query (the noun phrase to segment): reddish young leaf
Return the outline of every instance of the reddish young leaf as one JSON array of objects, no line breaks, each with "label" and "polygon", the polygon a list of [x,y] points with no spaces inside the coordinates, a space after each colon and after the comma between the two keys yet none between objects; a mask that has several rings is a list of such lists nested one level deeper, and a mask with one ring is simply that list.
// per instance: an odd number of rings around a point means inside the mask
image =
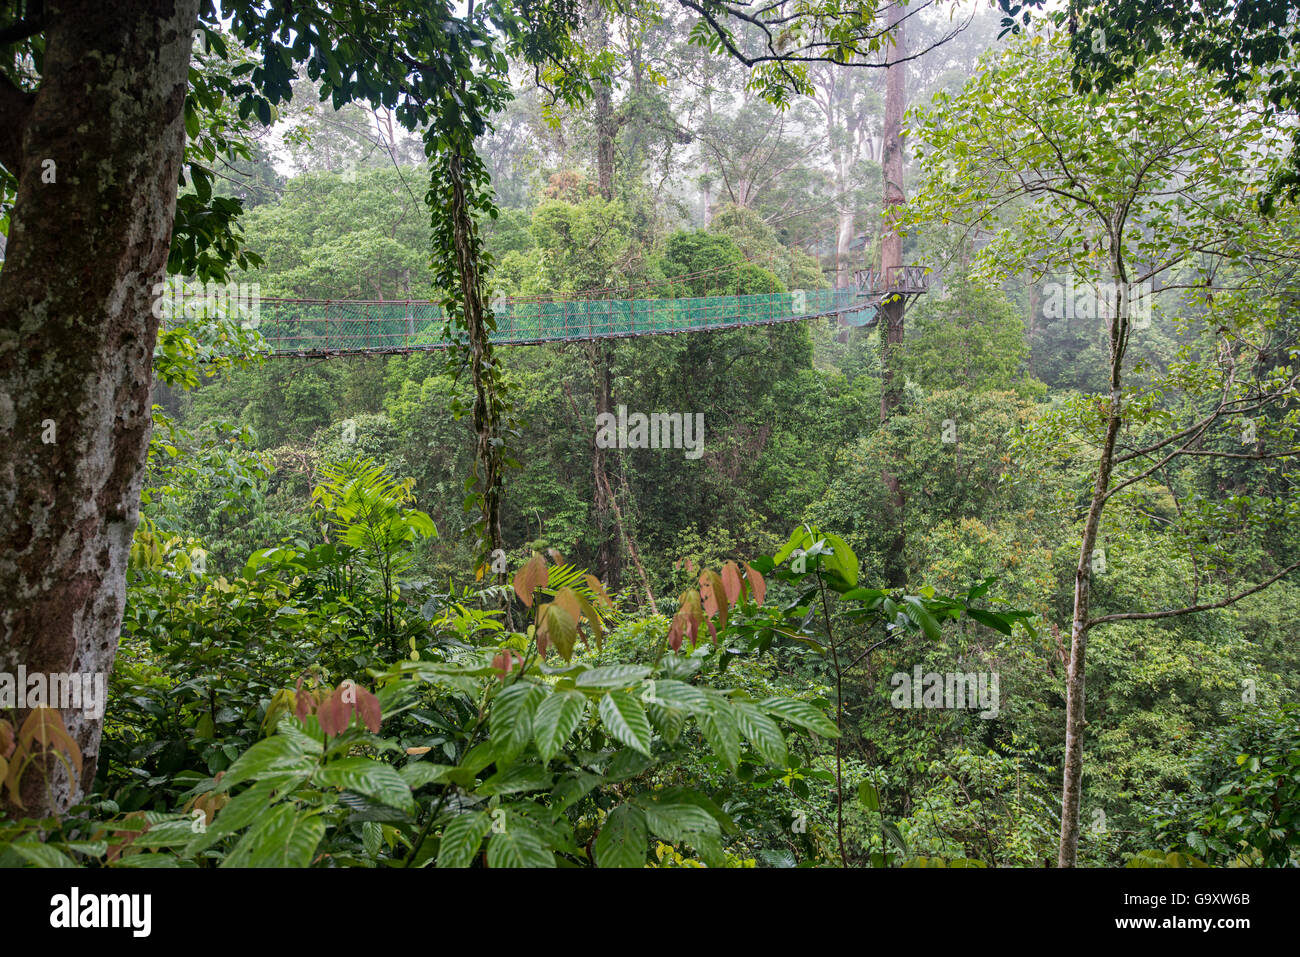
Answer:
[{"label": "reddish young leaf", "polygon": [[300,678],[295,696],[294,714],[300,720],[304,720],[316,711],[319,702],[316,694],[309,690],[302,690]]},{"label": "reddish young leaf", "polygon": [[700,575],[700,593],[705,614],[711,618],[716,616],[721,627],[726,628],[729,608],[724,585],[720,576],[710,569],[703,569]]},{"label": "reddish young leaf", "polygon": [[540,554],[535,552],[532,557],[519,571],[514,578],[513,587],[522,602],[528,607],[532,608],[535,588],[547,585],[549,581],[549,572],[544,559]]},{"label": "reddish young leaf", "polygon": [[738,567],[734,561],[728,561],[722,568],[721,577],[728,603],[734,606],[741,594],[742,588],[741,579]]},{"label": "reddish young leaf", "polygon": [[[577,603],[571,591],[562,588],[553,601],[546,606],[544,614],[539,614],[538,635],[540,644],[543,639],[554,646],[566,660],[571,660],[574,643],[577,637],[578,624]],[[567,590],[569,595],[563,595]]]},{"label": "reddish young leaf", "polygon": [[591,574],[587,574],[584,579],[592,592],[600,602],[608,609],[612,611],[614,607],[613,601],[602,582],[595,576]]},{"label": "reddish young leaf", "polygon": [[0,758],[8,758],[13,752],[16,746],[16,740],[12,724],[8,720],[0,719]]},{"label": "reddish young leaf", "polygon": [[512,649],[507,649],[500,652],[493,658],[491,666],[498,674],[498,678],[503,681],[515,666],[517,660],[522,664],[522,659],[518,657],[516,652]]},{"label": "reddish young leaf", "polygon": [[674,617],[671,622],[667,637],[667,642],[674,652],[679,652],[683,642],[683,616],[680,610]]},{"label": "reddish young leaf", "polygon": [[382,708],[376,696],[365,688],[357,687],[355,710],[367,728],[373,733],[379,733],[382,717]]},{"label": "reddish young leaf", "polygon": [[699,592],[693,590],[688,590],[681,596],[681,606],[678,613],[682,618],[683,631],[694,648],[698,641],[699,628],[704,618]]},{"label": "reddish young leaf", "polygon": [[765,581],[760,573],[747,563],[745,565],[747,579],[756,604],[761,605],[764,600],[766,592],[766,585]]},{"label": "reddish young leaf", "polygon": [[349,725],[352,713],[352,706],[343,701],[341,691],[337,690],[320,704],[317,715],[322,731],[327,735],[336,736],[342,733]]}]

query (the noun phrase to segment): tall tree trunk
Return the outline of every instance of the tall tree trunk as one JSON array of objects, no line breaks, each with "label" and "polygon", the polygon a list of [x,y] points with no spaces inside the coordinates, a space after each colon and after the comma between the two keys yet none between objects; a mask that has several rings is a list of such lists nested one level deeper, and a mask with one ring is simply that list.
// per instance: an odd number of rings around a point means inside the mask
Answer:
[{"label": "tall tree trunk", "polygon": [[[138,506],[150,430],[151,361],[159,322],[152,307],[169,252],[184,134],[182,113],[199,0],[121,0],[114,2],[49,2],[45,57],[39,91],[32,97],[0,79],[0,161],[20,180],[0,283],[0,539],[0,672],[108,673],[113,665],[124,610],[126,567]],[[70,709],[61,715],[85,758],[80,781],[71,781],[60,763],[35,766],[22,780],[23,815],[36,817],[60,813],[87,791],[96,773],[103,719]]]},{"label": "tall tree trunk", "polygon": [[[476,437],[475,471],[480,497],[480,512],[482,519],[481,548],[486,554],[504,548],[500,520],[504,481],[500,429],[502,402],[498,384],[492,381],[497,366],[489,336],[486,296],[477,229],[469,203],[463,157],[452,151],[445,158],[451,190],[452,233],[459,294],[463,310],[470,353],[471,384],[474,390],[472,422]],[[505,584],[505,575],[500,573],[497,584]]]},{"label": "tall tree trunk", "polygon": [[1033,281],[1032,272],[1029,277],[1030,281],[1029,296],[1029,313],[1027,325],[1028,355],[1028,370],[1031,377],[1036,375],[1035,359],[1036,337],[1038,312],[1041,306],[1041,296],[1038,284]]},{"label": "tall tree trunk", "polygon": [[[601,81],[593,84],[593,107],[595,115],[596,155],[598,190],[603,199],[611,201],[614,195],[615,138],[618,126],[612,105],[612,92],[609,86]],[[609,47],[609,33],[603,10],[595,0],[588,3],[588,16],[593,28],[592,53],[601,53]]]},{"label": "tall tree trunk", "polygon": [[[613,511],[614,503],[608,475],[608,456],[606,450],[593,440],[592,453],[595,522],[598,538],[596,554],[597,575],[614,591],[621,586],[621,556],[617,546],[618,532]],[[612,411],[612,377],[610,363],[612,350],[608,343],[594,340],[590,345],[590,356],[593,370],[596,417]]]},{"label": "tall tree trunk", "polygon": [[847,288],[854,283],[854,275],[851,247],[856,217],[855,198],[852,194],[853,169],[860,151],[860,132],[863,120],[857,111],[857,104],[853,84],[855,79],[847,70],[830,72],[823,109],[828,126],[827,134],[832,144],[833,185],[837,206],[836,257],[836,288]]},{"label": "tall tree trunk", "polygon": [[[616,497],[609,485],[607,475],[602,475],[606,482],[606,489],[620,534],[627,549],[627,554],[639,576],[652,613],[658,616],[659,610],[633,538],[629,530]],[[620,483],[626,496],[629,490],[625,470],[620,468]]]},{"label": "tall tree trunk", "polygon": [[838,211],[837,245],[837,288],[846,288],[852,285],[854,280],[851,247],[854,232],[855,212],[852,208],[841,207]]},{"label": "tall tree trunk", "polygon": [[1091,578],[1100,523],[1110,487],[1116,441],[1122,425],[1122,367],[1127,344],[1129,303],[1125,266],[1118,252],[1118,237],[1112,237],[1111,272],[1115,295],[1115,308],[1109,332],[1110,370],[1107,422],[1075,572],[1070,654],[1067,677],[1066,731],[1060,837],[1058,851],[1058,867],[1072,867],[1076,865],[1079,839],[1085,728],[1086,653],[1090,614]]},{"label": "tall tree trunk", "polygon": [[[885,220],[881,243],[881,264],[883,276],[888,280],[894,270],[902,265],[902,241],[896,225],[904,202],[902,120],[906,103],[906,45],[903,19],[906,11],[900,1],[890,5],[887,22],[895,39],[888,58],[886,70],[886,94],[882,149],[883,197]],[[904,304],[901,298],[883,303],[879,311],[879,320],[882,380],[881,387],[881,422],[886,424],[901,402],[903,384],[898,368],[904,337]],[[889,586],[898,587],[905,583],[906,572],[903,554],[905,546],[904,515],[905,495],[898,477],[887,471],[881,476],[891,499],[895,532],[887,553],[885,573]]]}]

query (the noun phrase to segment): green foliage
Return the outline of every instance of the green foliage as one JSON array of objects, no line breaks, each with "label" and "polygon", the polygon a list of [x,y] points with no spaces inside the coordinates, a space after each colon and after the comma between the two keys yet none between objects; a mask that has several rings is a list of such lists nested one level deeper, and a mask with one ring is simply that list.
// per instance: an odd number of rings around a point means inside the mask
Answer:
[{"label": "green foliage", "polygon": [[1228,725],[1203,734],[1189,762],[1191,786],[1181,793],[1168,793],[1154,810],[1149,822],[1151,838],[1159,847],[1171,847],[1188,858],[1194,856],[1211,866],[1296,866],[1300,836],[1295,817],[1300,806],[1300,707],[1287,705],[1277,709],[1244,709]]}]

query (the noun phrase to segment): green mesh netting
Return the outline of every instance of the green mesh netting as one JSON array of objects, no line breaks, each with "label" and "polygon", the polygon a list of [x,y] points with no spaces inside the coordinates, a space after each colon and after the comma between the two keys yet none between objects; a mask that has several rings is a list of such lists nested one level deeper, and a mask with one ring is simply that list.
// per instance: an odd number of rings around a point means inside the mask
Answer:
[{"label": "green mesh netting", "polygon": [[[615,299],[554,301],[506,300],[493,303],[496,329],[491,338],[495,344],[522,344],[569,340],[690,332],[840,314],[855,325],[867,324],[874,315],[874,306],[866,304],[857,288],[805,290],[783,293],[664,299]],[[436,304],[425,302],[384,302],[263,300],[257,326],[276,354],[420,350],[446,347],[444,315]]]}]

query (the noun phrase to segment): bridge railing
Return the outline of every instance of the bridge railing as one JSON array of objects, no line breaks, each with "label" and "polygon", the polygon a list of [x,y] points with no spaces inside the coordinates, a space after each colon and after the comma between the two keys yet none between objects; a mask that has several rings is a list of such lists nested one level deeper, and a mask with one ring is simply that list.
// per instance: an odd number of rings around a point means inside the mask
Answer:
[{"label": "bridge railing", "polygon": [[903,265],[882,270],[871,268],[856,271],[856,285],[867,295],[877,295],[890,293],[906,295],[922,294],[929,289],[928,267],[921,265]]},{"label": "bridge railing", "polygon": [[[492,305],[496,327],[490,338],[497,344],[519,344],[644,335],[671,334],[762,324],[863,309],[859,289],[847,288],[746,295],[655,299],[496,300]],[[400,352],[447,347],[445,316],[437,303],[425,301],[356,301],[263,299],[260,314],[259,330],[277,354]]]}]

